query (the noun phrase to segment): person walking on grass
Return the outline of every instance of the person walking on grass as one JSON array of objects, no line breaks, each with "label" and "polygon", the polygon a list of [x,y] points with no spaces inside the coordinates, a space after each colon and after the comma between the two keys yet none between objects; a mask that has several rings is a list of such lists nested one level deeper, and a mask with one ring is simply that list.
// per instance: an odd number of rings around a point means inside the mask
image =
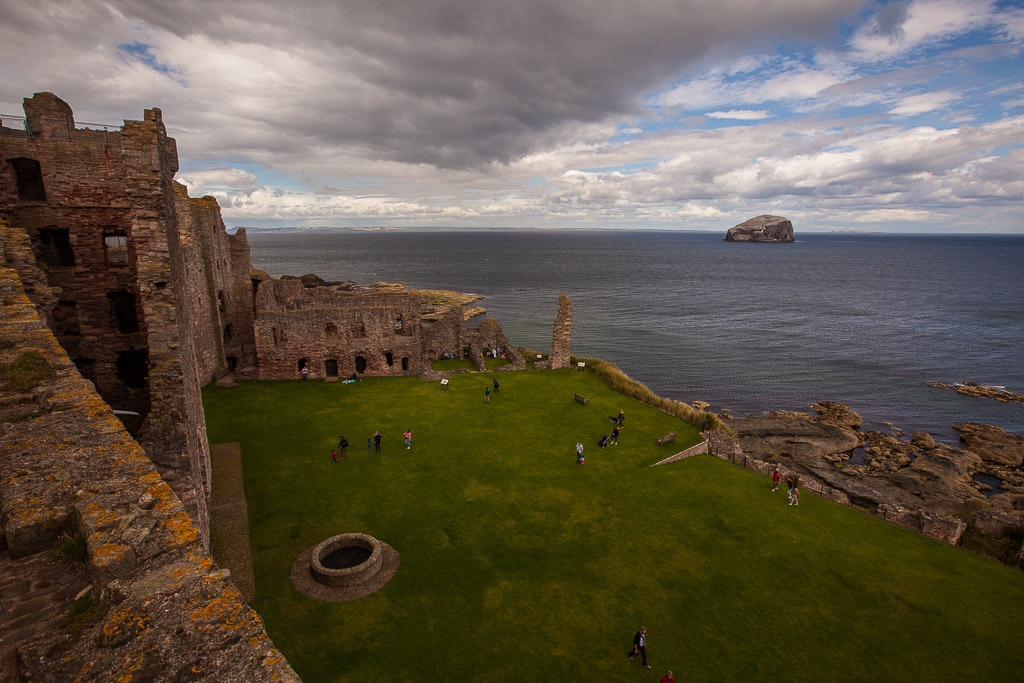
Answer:
[{"label": "person walking on grass", "polygon": [[789,506],[798,506],[799,504],[800,493],[797,485],[795,481],[792,490],[791,488]]},{"label": "person walking on grass", "polygon": [[635,656],[640,655],[642,659],[643,666],[648,669],[653,668],[647,663],[646,652],[646,627],[641,627],[639,631],[634,635],[633,648],[627,654],[631,662]]},{"label": "person walking on grass", "polygon": [[611,445],[618,445],[619,432],[621,431],[621,426],[616,425],[613,429],[611,436]]},{"label": "person walking on grass", "polygon": [[412,434],[411,429],[405,431],[403,435],[405,440],[405,442],[407,449],[411,449],[411,442]]},{"label": "person walking on grass", "polygon": [[335,449],[336,450],[332,450],[332,462],[336,463],[337,461],[337,450]]},{"label": "person walking on grass", "polygon": [[771,477],[773,484],[771,491],[773,492],[779,490],[779,484],[781,480],[781,474],[776,467],[773,467]]},{"label": "person walking on grass", "polygon": [[340,450],[342,460],[347,459],[347,448],[349,444],[346,438],[342,435],[340,438],[338,446],[338,450]]},{"label": "person walking on grass", "polygon": [[380,432],[375,430],[373,437],[375,452],[381,452],[381,440],[382,436]]},{"label": "person walking on grass", "polygon": [[499,384],[498,382],[495,378],[493,381],[493,393],[497,394],[498,392],[499,394]]},{"label": "person walking on grass", "polygon": [[490,400],[490,391],[491,391],[490,387],[485,387],[485,395],[484,402],[489,404]]},{"label": "person walking on grass", "polygon": [[373,444],[372,437],[372,436],[367,438],[367,447],[368,453],[371,449]]},{"label": "person walking on grass", "polygon": [[583,454],[584,448],[582,443],[578,441],[576,445],[576,449],[577,461],[579,465],[584,465],[585,463],[584,455]]}]

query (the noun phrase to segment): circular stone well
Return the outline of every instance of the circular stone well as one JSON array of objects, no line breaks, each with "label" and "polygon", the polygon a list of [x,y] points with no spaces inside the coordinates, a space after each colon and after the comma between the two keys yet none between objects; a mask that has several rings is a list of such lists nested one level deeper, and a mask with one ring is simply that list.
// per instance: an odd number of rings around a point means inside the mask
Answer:
[{"label": "circular stone well", "polygon": [[322,542],[314,548],[311,559],[311,570],[315,579],[325,585],[351,587],[367,582],[380,570],[383,557],[381,543],[370,535],[359,533],[348,533],[334,536]]},{"label": "circular stone well", "polygon": [[294,586],[302,593],[317,600],[336,602],[354,600],[371,594],[383,588],[395,574],[400,561],[399,554],[390,545],[364,533],[348,533],[334,536],[303,552],[292,565],[291,578]]}]

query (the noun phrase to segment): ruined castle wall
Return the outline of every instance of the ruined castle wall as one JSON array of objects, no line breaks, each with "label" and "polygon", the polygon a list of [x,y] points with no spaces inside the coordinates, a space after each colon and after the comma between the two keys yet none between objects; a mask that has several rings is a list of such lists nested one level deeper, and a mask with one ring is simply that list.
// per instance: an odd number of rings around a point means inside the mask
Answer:
[{"label": "ruined castle wall", "polygon": [[375,376],[418,374],[427,368],[422,351],[423,329],[420,323],[420,301],[418,295],[369,293],[345,291],[332,287],[305,288],[300,281],[271,279],[261,283],[257,291],[255,331],[260,379],[297,379],[303,362],[308,368],[310,378],[350,377],[353,373]]},{"label": "ruined castle wall", "polygon": [[[55,333],[85,376],[94,381],[102,395],[115,408],[147,414],[149,410],[149,392],[139,368],[145,366],[148,330],[136,284],[136,242],[131,235],[132,223],[122,170],[124,163],[119,132],[76,131],[67,104],[45,93],[26,100],[25,107],[33,137],[0,135],[0,215],[13,227],[21,228],[30,236],[36,259],[45,272],[51,286],[59,287],[63,292],[52,316]],[[13,159],[37,162],[42,183],[38,193],[22,193]],[[127,253],[113,260],[108,258],[105,235],[125,235]],[[120,304],[107,295],[121,297]]]},{"label": "ruined castle wall", "polygon": [[[26,350],[40,354],[54,374],[26,390],[4,389],[0,408],[5,416],[20,414],[24,419],[0,421],[0,528],[7,551],[13,559],[51,552],[56,538],[66,532],[85,540],[88,589],[98,606],[87,616],[64,623],[62,614],[40,617],[15,633],[6,633],[3,648],[16,648],[17,680],[190,680],[299,681],[267,635],[259,616],[245,603],[227,572],[218,569],[200,541],[200,534],[172,489],[88,381],[83,378],[32,305],[13,266],[28,261],[29,241],[23,232],[0,225],[0,363],[8,363]],[[67,581],[81,582],[81,574],[68,567]],[[66,581],[54,580],[54,591]]]},{"label": "ruined castle wall", "polygon": [[453,306],[432,325],[424,330],[424,348],[428,361],[439,358],[442,354],[451,353],[457,358],[461,357],[464,343],[462,337],[465,330],[465,320],[461,306]]},{"label": "ruined castle wall", "polygon": [[565,294],[560,294],[558,302],[558,309],[554,325],[552,344],[549,359],[551,369],[569,368],[571,351],[572,303]]},{"label": "ruined castle wall", "polygon": [[178,322],[191,319],[187,299],[174,296],[174,289],[184,282],[182,255],[178,248],[176,214],[172,178],[177,169],[176,145],[166,134],[159,109],[145,111],[144,121],[128,121],[115,132],[76,130],[70,106],[48,93],[39,93],[24,102],[30,136],[0,134],[0,216],[29,236],[35,260],[45,273],[49,285],[61,288],[60,299],[48,319],[55,334],[84,376],[93,381],[103,399],[115,409],[132,413],[123,418],[189,509],[206,538],[205,498],[208,456],[190,326]]},{"label": "ruined castle wall", "polygon": [[186,273],[185,290],[193,306],[195,317],[193,322],[200,384],[205,384],[239,368],[252,370],[257,362],[253,328],[253,301],[250,274],[251,269],[248,245],[244,232],[240,235],[230,235],[226,232],[217,201],[213,197],[189,198],[185,186],[174,183],[179,233],[183,249]]}]

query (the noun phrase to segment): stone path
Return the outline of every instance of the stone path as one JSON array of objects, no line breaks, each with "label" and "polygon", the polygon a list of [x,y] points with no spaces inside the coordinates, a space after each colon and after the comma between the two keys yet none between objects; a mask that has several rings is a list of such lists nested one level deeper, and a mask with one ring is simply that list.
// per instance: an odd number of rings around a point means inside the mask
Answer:
[{"label": "stone path", "polygon": [[15,648],[39,633],[50,633],[58,627],[74,597],[90,584],[84,570],[60,563],[49,550],[13,560],[5,550],[0,555],[0,681],[18,681]]},{"label": "stone path", "polygon": [[210,553],[219,566],[230,571],[232,581],[247,602],[251,602],[255,595],[247,512],[242,475],[240,448],[238,442],[223,444],[217,444],[210,447],[212,473],[211,494],[209,505],[210,521]]}]

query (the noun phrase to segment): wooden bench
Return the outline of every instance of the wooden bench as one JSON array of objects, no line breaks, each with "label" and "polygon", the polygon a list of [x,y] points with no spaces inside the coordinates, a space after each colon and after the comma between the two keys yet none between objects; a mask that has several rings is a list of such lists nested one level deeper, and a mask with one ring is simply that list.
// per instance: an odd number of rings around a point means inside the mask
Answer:
[{"label": "wooden bench", "polygon": [[574,396],[575,400],[580,402],[585,405],[589,405],[589,400],[578,394],[574,394]]},{"label": "wooden bench", "polygon": [[659,447],[666,443],[670,442],[674,442],[676,437],[676,433],[671,433],[663,437],[656,439],[656,442]]}]

